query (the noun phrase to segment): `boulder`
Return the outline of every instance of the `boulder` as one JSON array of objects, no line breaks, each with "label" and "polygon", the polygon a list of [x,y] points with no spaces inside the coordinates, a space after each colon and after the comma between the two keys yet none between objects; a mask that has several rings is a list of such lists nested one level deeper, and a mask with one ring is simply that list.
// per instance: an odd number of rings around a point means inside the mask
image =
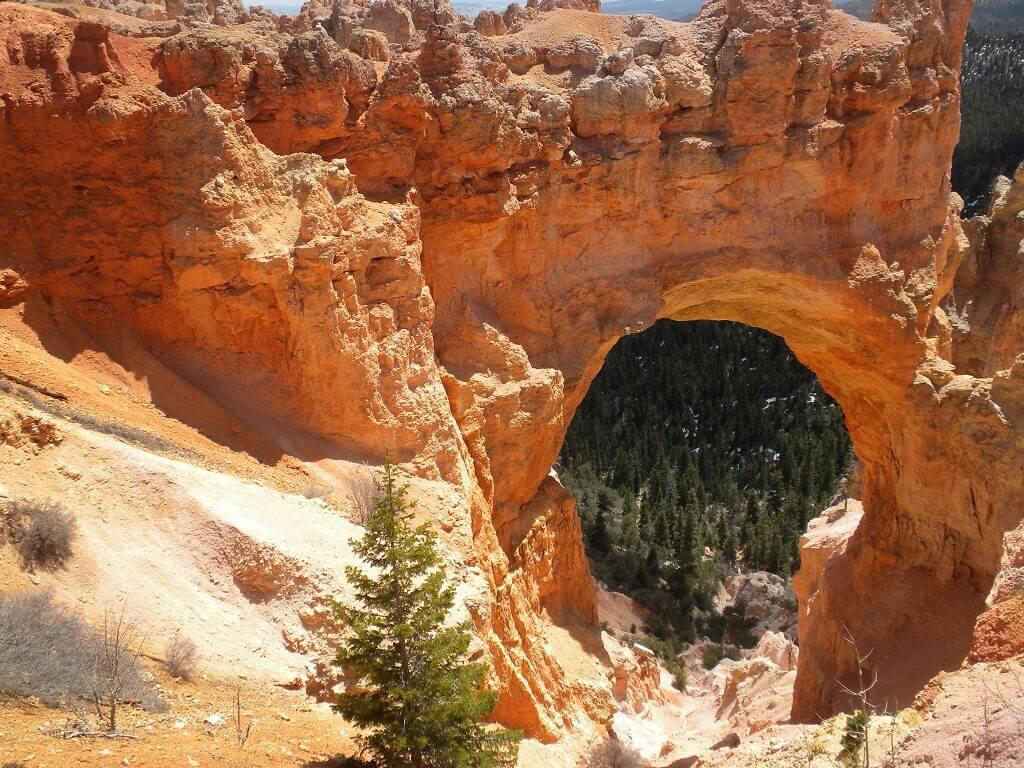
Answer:
[{"label": "boulder", "polygon": [[603,55],[602,47],[597,39],[587,35],[577,35],[547,50],[545,60],[548,66],[556,70],[575,68],[588,72],[594,72],[600,62]]},{"label": "boulder", "polygon": [[348,49],[362,58],[375,61],[387,62],[390,54],[388,39],[382,32],[366,28],[356,28],[350,33],[348,41]]}]

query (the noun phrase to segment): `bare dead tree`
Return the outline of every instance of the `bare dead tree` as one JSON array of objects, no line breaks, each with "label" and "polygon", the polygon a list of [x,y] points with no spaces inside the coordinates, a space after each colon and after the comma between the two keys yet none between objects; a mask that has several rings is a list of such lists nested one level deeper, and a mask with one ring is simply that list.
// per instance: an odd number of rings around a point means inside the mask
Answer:
[{"label": "bare dead tree", "polygon": [[244,748],[251,734],[253,723],[253,719],[250,715],[247,721],[243,726],[243,720],[241,702],[241,690],[240,685],[236,686],[235,703],[235,723],[236,739],[240,748]]},{"label": "bare dead tree", "polygon": [[888,732],[888,738],[889,742],[887,759],[885,765],[889,768],[898,768],[901,764],[901,756],[906,744],[903,739],[897,740],[896,733],[898,722],[898,716],[893,716]]},{"label": "bare dead tree", "polygon": [[869,699],[870,692],[878,684],[878,674],[877,669],[872,669],[869,676],[866,672],[866,665],[873,653],[873,649],[862,655],[855,638],[844,623],[843,628],[845,641],[850,645],[853,652],[856,665],[857,685],[856,689],[850,688],[840,680],[836,679],[838,685],[851,699],[859,704],[858,710],[864,714],[864,730],[862,746],[862,768],[870,768],[870,745],[869,741],[870,721],[871,716],[875,714],[875,708]]},{"label": "bare dead tree", "polygon": [[117,714],[119,705],[138,694],[142,686],[140,659],[144,641],[133,621],[127,617],[126,607],[122,607],[120,613],[115,615],[109,608],[105,613],[99,647],[96,657],[94,672],[93,699],[97,714],[101,721],[106,721],[108,732],[113,733],[117,728]]}]

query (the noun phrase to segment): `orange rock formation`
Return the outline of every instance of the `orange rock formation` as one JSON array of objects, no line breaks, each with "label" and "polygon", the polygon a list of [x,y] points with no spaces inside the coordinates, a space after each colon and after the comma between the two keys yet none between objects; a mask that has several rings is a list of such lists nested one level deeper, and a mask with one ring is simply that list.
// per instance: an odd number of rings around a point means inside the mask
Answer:
[{"label": "orange rock formation", "polygon": [[801,648],[793,714],[802,720],[827,714],[841,702],[837,683],[853,673],[843,625],[876,654],[880,699],[908,701],[934,673],[961,663],[1003,557],[1003,535],[1021,522],[1024,394],[1016,254],[1021,240],[1021,188],[1004,185],[990,214],[962,227],[948,179],[958,128],[958,69],[970,0],[879,0],[871,24],[836,11],[828,0],[711,0],[692,23],[610,16],[552,1],[465,21],[442,0],[311,3],[293,20],[264,13],[157,29],[116,13],[101,17],[0,3],[0,168],[0,304],[21,306],[30,326],[71,318],[96,329],[93,342],[116,355],[118,335],[125,333],[287,453],[296,434],[323,453],[378,461],[388,450],[424,478],[447,482],[468,501],[474,557],[490,585],[492,604],[472,608],[500,690],[499,719],[548,741],[587,719],[607,719],[612,700],[573,684],[543,641],[543,622],[594,624],[595,600],[571,500],[550,472],[573,412],[615,341],[662,318],[737,320],[780,334],[842,405],[864,473],[864,519],[841,555],[829,558],[801,610]]}]

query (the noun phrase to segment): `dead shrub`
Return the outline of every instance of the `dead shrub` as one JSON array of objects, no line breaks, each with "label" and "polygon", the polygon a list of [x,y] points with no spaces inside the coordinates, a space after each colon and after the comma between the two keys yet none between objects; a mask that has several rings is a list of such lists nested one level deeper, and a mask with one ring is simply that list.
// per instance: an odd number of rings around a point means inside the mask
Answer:
[{"label": "dead shrub", "polygon": [[366,525],[374,510],[378,493],[377,477],[373,471],[368,469],[359,473],[351,479],[348,485],[351,503],[352,521],[360,525]]},{"label": "dead shrub", "polygon": [[175,678],[187,681],[193,678],[198,661],[198,650],[196,644],[191,640],[176,632],[168,642],[164,654],[164,666],[168,673]]},{"label": "dead shrub", "polygon": [[332,490],[326,485],[314,482],[309,482],[301,489],[301,495],[308,500],[315,500],[328,501]]},{"label": "dead shrub", "polygon": [[22,567],[27,570],[43,569],[52,571],[64,567],[72,555],[73,543],[78,528],[73,514],[65,509],[59,502],[51,501],[42,502],[29,500],[19,500],[12,503],[7,513],[7,523],[8,535],[22,559]]},{"label": "dead shrub", "polygon": [[646,768],[647,764],[642,759],[636,751],[617,740],[607,740],[593,749],[589,754],[585,764],[585,768]]},{"label": "dead shrub", "polygon": [[114,733],[117,729],[116,718],[119,707],[125,703],[142,703],[149,687],[140,660],[145,640],[123,606],[119,614],[108,609],[105,615],[97,653],[91,677],[91,693],[97,716],[106,723],[108,732]]},{"label": "dead shrub", "polygon": [[243,712],[241,702],[241,686],[236,687],[234,720],[235,724],[236,738],[239,747],[244,749],[251,735],[254,723],[253,717],[250,715],[247,720],[243,720]]},{"label": "dead shrub", "polygon": [[[112,690],[119,703],[135,703],[150,711],[162,709],[163,705],[139,660],[137,653],[127,653],[117,647],[118,640],[114,633],[100,633],[67,608],[56,602],[50,590],[37,590],[16,595],[0,595],[0,693],[23,697],[33,696],[48,705],[76,709],[84,702],[96,703],[98,699],[108,699]],[[110,685],[111,678],[116,678],[117,686]]]},{"label": "dead shrub", "polygon": [[56,603],[49,591],[36,591],[15,596],[0,596],[0,691],[15,696],[34,696],[49,705],[67,704],[69,700],[87,693],[89,689],[88,672],[91,668],[95,650],[95,639],[85,624],[75,615]]}]

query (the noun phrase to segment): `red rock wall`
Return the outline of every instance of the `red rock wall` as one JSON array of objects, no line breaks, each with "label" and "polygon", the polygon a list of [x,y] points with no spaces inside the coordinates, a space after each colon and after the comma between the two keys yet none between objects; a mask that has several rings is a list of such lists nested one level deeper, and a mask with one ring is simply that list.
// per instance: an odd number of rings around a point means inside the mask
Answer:
[{"label": "red rock wall", "polygon": [[[542,639],[545,621],[594,623],[594,599],[571,502],[549,472],[575,409],[615,340],[661,319],[732,319],[778,332],[842,405],[864,472],[864,520],[841,557],[828,562],[803,621],[794,715],[803,719],[830,713],[852,668],[840,628],[847,626],[880,665],[879,697],[905,701],[938,670],[959,664],[1000,563],[1003,534],[1018,525],[1022,510],[1018,333],[997,319],[1015,294],[1008,266],[986,254],[1016,236],[1012,216],[999,212],[962,228],[949,190],[949,164],[957,136],[959,51],[971,4],[882,0],[869,24],[837,12],[825,0],[713,1],[689,24],[530,7],[471,27],[442,4],[309,6],[296,20],[261,17],[242,27],[187,31],[166,40],[125,38],[35,9],[2,5],[0,159],[9,181],[0,192],[3,290],[33,313],[74,313],[98,326],[131,328],[150,349],[265,431],[314,435],[328,450],[372,460],[393,451],[413,472],[454,485],[466,500],[474,541],[465,543],[492,586],[493,605],[473,608],[495,670],[501,720],[547,740],[608,713],[609,702],[571,682]],[[343,49],[359,26],[383,33],[392,46],[386,64]]]}]

